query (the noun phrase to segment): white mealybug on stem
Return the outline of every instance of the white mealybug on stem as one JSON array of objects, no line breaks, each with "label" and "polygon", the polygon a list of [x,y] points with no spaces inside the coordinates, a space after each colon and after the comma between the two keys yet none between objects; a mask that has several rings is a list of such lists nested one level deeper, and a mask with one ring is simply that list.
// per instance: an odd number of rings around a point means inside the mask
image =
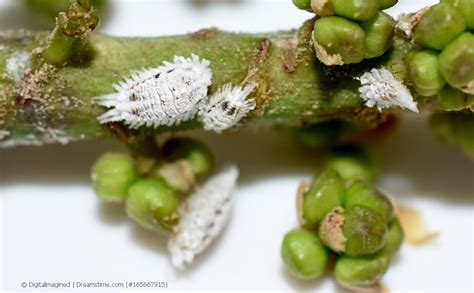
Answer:
[{"label": "white mealybug on stem", "polygon": [[226,84],[211,96],[209,100],[199,112],[202,121],[205,129],[220,132],[234,126],[251,111],[256,108],[255,99],[246,99],[248,95],[252,92],[256,85],[254,84],[248,85],[242,88],[241,86],[233,86],[230,84]]},{"label": "white mealybug on stem", "polygon": [[211,83],[212,73],[209,67],[210,62],[193,54],[189,59],[179,56],[174,57],[173,63],[163,62],[163,66],[143,70],[135,73],[123,81],[112,85],[118,92],[94,98],[97,104],[112,108],[97,118],[102,123],[121,121],[133,128],[144,126],[176,125],[195,116],[207,96],[208,88]]},{"label": "white mealybug on stem", "polygon": [[410,92],[403,83],[398,80],[390,71],[384,68],[376,69],[374,68],[358,77],[356,77],[361,83],[361,87],[358,89],[361,96],[366,102],[366,106],[370,107],[377,106],[378,110],[381,111],[385,108],[390,108],[394,106],[397,106],[408,109],[414,112],[418,112],[417,105]]},{"label": "white mealybug on stem", "polygon": [[231,205],[231,196],[236,186],[239,171],[236,166],[232,165],[212,177],[200,188],[188,197],[180,207],[180,220],[175,233],[172,234],[168,242],[168,249],[170,253],[173,266],[179,269],[183,269],[193,262],[195,256],[204,251],[220,233],[225,226],[229,217]]}]

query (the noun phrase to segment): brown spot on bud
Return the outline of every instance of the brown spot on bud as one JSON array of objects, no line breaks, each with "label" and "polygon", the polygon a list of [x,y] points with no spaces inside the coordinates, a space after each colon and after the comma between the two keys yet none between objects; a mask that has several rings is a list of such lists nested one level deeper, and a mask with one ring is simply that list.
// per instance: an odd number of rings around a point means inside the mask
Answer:
[{"label": "brown spot on bud", "polygon": [[321,241],[335,252],[344,252],[345,248],[345,244],[347,240],[343,233],[342,228],[345,218],[343,214],[344,209],[341,207],[336,207],[329,212],[321,223],[319,230]]}]

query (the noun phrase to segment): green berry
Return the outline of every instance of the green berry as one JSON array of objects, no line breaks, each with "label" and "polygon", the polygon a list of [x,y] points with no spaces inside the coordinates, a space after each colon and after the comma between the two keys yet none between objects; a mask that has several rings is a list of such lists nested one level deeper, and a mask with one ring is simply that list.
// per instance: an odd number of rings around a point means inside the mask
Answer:
[{"label": "green berry", "polygon": [[375,284],[383,275],[388,269],[390,262],[390,258],[384,254],[375,254],[377,255],[358,257],[351,257],[343,255],[337,259],[334,270],[334,274],[337,281],[344,286],[353,287],[367,287]]},{"label": "green berry", "polygon": [[467,32],[460,36],[444,49],[439,58],[439,68],[443,76],[451,87],[459,88],[468,93],[474,94],[474,34]]},{"label": "green berry", "polygon": [[366,50],[365,54],[365,58],[373,58],[378,57],[385,53],[390,46],[392,42],[392,38],[395,26],[395,22],[393,18],[389,15],[383,12],[378,12],[371,20],[365,21],[360,22],[361,28],[365,31],[366,35],[365,46]]},{"label": "green berry", "polygon": [[107,201],[118,202],[123,201],[127,196],[128,190],[133,183],[138,179],[138,171],[137,171],[133,161],[129,156],[119,153],[105,153],[96,161],[92,169],[92,173],[91,175],[95,190],[98,196],[102,199]]},{"label": "green berry", "polygon": [[398,220],[399,219],[395,219],[389,224],[388,228],[387,235],[384,248],[383,249],[383,253],[388,254],[386,255],[391,255],[398,251],[403,241],[404,235],[404,233],[400,223]]},{"label": "green berry", "polygon": [[163,153],[166,159],[170,161],[185,160],[189,163],[196,177],[204,176],[209,174],[212,170],[214,163],[213,157],[209,149],[205,145],[198,141],[190,138],[173,138],[168,140],[163,147]]},{"label": "green berry", "polygon": [[179,222],[178,205],[178,198],[176,194],[163,180],[153,179],[142,179],[137,182],[130,188],[128,197],[126,203],[126,212],[129,217],[143,227],[155,230],[160,230],[163,228],[167,230],[172,230],[175,225]]},{"label": "green berry", "polygon": [[342,228],[343,233],[347,240],[345,246],[345,254],[349,256],[359,256],[372,254],[380,250],[384,246],[386,237],[387,227],[386,221],[380,214],[373,210],[364,206],[358,205],[353,205],[345,210],[344,214],[345,220],[344,224]]},{"label": "green berry", "polygon": [[387,230],[387,224],[384,218],[378,213],[371,209],[364,206],[356,205],[346,209],[338,207],[329,212],[321,223],[319,229],[321,240],[324,244],[336,253],[344,253],[349,256],[360,256],[372,254],[382,249],[385,243],[385,239]]},{"label": "green berry", "polygon": [[314,28],[314,37],[316,52],[320,61],[327,65],[340,65],[360,62],[364,59],[365,53],[365,33],[357,23],[338,16],[331,16],[318,19],[315,23]]},{"label": "green berry", "polygon": [[381,0],[381,7],[380,7],[382,10],[387,9],[391,7],[392,7],[398,3],[398,0]]},{"label": "green berry", "polygon": [[334,14],[333,8],[332,5],[331,0],[311,0],[311,7],[314,12],[318,15],[321,16],[329,16]]},{"label": "green berry", "polygon": [[438,55],[436,51],[426,50],[410,54],[407,61],[408,71],[412,82],[417,93],[423,96],[432,96],[438,93],[444,86],[446,82],[438,68]]},{"label": "green berry", "polygon": [[470,107],[474,105],[474,95],[469,95],[459,90],[448,85],[446,85],[437,95],[439,104],[442,109],[448,111],[455,111],[464,109]]},{"label": "green berry", "polygon": [[456,9],[450,5],[445,3],[440,3],[429,8],[427,12],[422,17],[415,29],[414,37],[416,42],[421,45],[428,48],[440,50],[444,48],[460,35],[463,33],[466,28],[466,23],[461,13]]},{"label": "green berry", "polygon": [[311,6],[311,0],[292,0],[293,4],[298,8],[303,10],[312,11]]},{"label": "green berry", "polygon": [[371,209],[377,212],[384,218],[386,223],[393,218],[394,212],[393,206],[389,199],[383,194],[364,181],[358,180],[351,183],[347,190],[346,194],[345,207],[348,208],[358,205],[366,207]]},{"label": "green berry", "polygon": [[337,15],[346,17],[355,20],[368,20],[374,17],[378,11],[381,6],[381,0],[331,0],[335,14]]},{"label": "green berry", "polygon": [[303,206],[303,220],[312,226],[316,226],[322,220],[323,220],[327,213],[337,206],[341,206],[344,199],[345,191],[344,183],[339,175],[333,169],[328,169],[318,176],[313,182],[313,183],[309,189],[304,195]]},{"label": "green berry", "polygon": [[304,279],[312,279],[317,278],[323,275],[327,267],[329,258],[329,253],[325,247],[322,244],[315,233],[305,230],[300,229],[296,230],[292,230],[285,235],[281,247],[281,256],[288,270],[295,276]]},{"label": "green berry", "polygon": [[356,146],[348,145],[335,149],[333,153],[326,164],[328,168],[331,168],[337,171],[345,181],[360,179],[371,181],[375,179],[380,171],[378,165],[374,157],[365,150]]},{"label": "green berry", "polygon": [[468,29],[470,30],[474,30],[474,1],[472,0],[441,0],[441,2],[448,3],[450,4],[459,10],[464,17]]}]

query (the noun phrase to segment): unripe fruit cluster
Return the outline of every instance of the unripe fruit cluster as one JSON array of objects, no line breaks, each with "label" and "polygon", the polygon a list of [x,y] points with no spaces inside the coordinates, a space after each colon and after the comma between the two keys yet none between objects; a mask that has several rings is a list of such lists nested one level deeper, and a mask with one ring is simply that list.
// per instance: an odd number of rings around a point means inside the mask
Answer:
[{"label": "unripe fruit cluster", "polygon": [[133,221],[146,228],[159,231],[164,230],[172,231],[179,221],[178,205],[181,199],[179,195],[188,192],[193,186],[197,178],[210,174],[213,164],[213,158],[206,146],[194,140],[187,138],[172,138],[166,142],[160,151],[162,160],[155,159],[151,164],[147,163],[147,172],[139,172],[141,168],[138,163],[126,154],[109,152],[102,155],[93,166],[91,175],[96,193],[102,200],[110,202],[125,202],[125,207],[127,214]]},{"label": "unripe fruit cluster", "polygon": [[285,235],[281,248],[281,254],[284,262],[291,273],[299,278],[310,279],[321,277],[327,269],[331,254],[335,254],[334,276],[340,284],[350,287],[364,287],[373,285],[388,269],[392,255],[399,249],[403,239],[403,232],[399,222],[394,216],[394,211],[391,202],[381,193],[372,187],[367,181],[360,179],[345,180],[334,170],[329,168],[316,178],[308,189],[303,193],[298,204],[301,228],[290,231]]},{"label": "unripe fruit cluster", "polygon": [[408,55],[406,61],[408,66],[409,78],[416,92],[422,96],[438,96],[440,106],[447,110],[458,110],[472,105],[474,90],[474,35],[469,30],[474,30],[474,0],[443,0],[438,4],[430,7],[421,17],[415,28],[414,39],[421,49]]},{"label": "unripe fruit cluster", "polygon": [[326,65],[341,65],[345,64],[358,63],[365,59],[374,58],[378,57],[384,54],[390,46],[392,42],[392,37],[395,26],[395,22],[392,17],[380,10],[391,7],[396,4],[398,0],[293,0],[293,3],[299,8],[314,12],[321,17],[314,23],[313,40],[317,56],[320,61]]}]

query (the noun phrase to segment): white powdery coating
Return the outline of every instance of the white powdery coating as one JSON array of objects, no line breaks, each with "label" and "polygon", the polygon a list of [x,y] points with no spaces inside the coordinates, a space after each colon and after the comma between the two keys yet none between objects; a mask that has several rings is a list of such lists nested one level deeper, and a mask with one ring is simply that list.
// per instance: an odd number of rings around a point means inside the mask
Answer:
[{"label": "white powdery coating", "polygon": [[25,51],[21,52],[16,52],[10,57],[6,60],[6,73],[15,79],[13,80],[20,81],[24,74],[26,69],[30,68],[31,66],[31,54]]},{"label": "white powdery coating", "polygon": [[194,261],[195,256],[203,252],[220,233],[225,226],[229,217],[231,204],[231,196],[236,186],[238,175],[238,171],[237,166],[233,165],[228,167],[208,180],[203,186],[190,196],[180,207],[180,221],[174,234],[172,234],[168,242],[168,249],[170,253],[173,266],[179,269],[183,269]]},{"label": "white powdery coating", "polygon": [[366,102],[366,106],[370,107],[377,106],[378,110],[381,111],[386,108],[390,108],[394,106],[397,106],[408,109],[414,112],[418,112],[417,105],[408,89],[388,70],[384,68],[374,69],[368,72],[365,72],[362,76],[355,78],[361,81],[361,86],[359,90],[362,97]]},{"label": "white powdery coating", "polygon": [[256,108],[255,99],[246,99],[248,95],[252,92],[255,87],[255,84],[248,85],[243,88],[240,86],[232,86],[231,84],[227,84],[224,86],[211,96],[209,100],[199,113],[205,129],[218,132],[219,133],[234,126],[251,111]]},{"label": "white powdery coating", "polygon": [[123,81],[113,85],[117,93],[96,97],[95,101],[100,105],[113,108],[97,118],[101,123],[122,121],[131,128],[137,128],[143,125],[157,127],[163,125],[176,125],[183,121],[193,118],[206,98],[208,89],[211,83],[212,73],[209,67],[210,62],[206,60],[200,60],[198,56],[193,54],[190,58],[175,56],[172,63],[164,62],[162,66],[143,70],[135,73]]}]

